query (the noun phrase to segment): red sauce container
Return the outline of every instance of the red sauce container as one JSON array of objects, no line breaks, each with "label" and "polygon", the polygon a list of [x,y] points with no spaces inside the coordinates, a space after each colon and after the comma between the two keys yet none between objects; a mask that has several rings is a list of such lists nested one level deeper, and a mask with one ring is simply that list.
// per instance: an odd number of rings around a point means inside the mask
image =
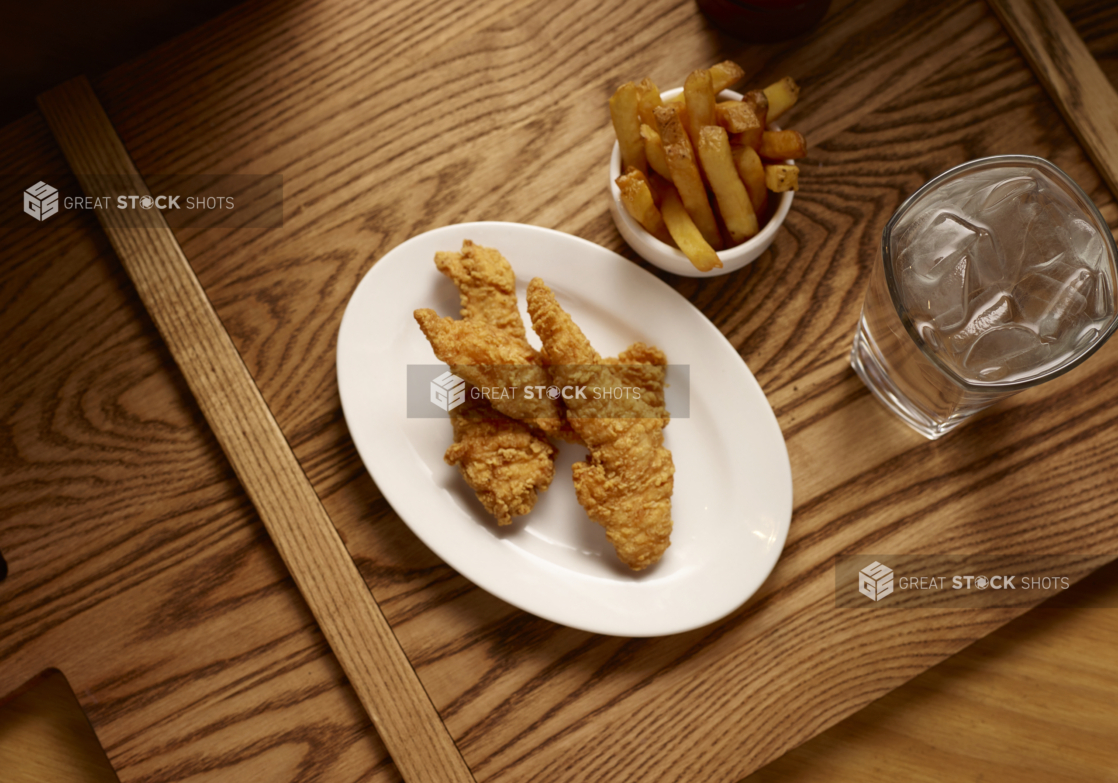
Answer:
[{"label": "red sauce container", "polygon": [[726,32],[745,41],[764,42],[781,40],[801,34],[813,27],[825,16],[831,0],[697,0],[697,5],[712,23]]}]

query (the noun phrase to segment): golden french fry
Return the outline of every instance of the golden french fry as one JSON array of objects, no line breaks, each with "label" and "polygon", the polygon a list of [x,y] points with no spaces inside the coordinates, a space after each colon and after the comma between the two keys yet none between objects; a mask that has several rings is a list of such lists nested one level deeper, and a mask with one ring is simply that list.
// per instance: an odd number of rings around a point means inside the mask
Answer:
[{"label": "golden french fry", "polygon": [[716,250],[722,249],[723,243],[692,148],[689,144],[679,143],[665,145],[665,153],[672,180],[687,211],[707,242]]},{"label": "golden french fry", "polygon": [[[737,137],[735,141],[745,144],[756,149],[760,149],[763,133],[766,127],[766,120],[768,108],[768,101],[763,91],[757,90],[744,94],[742,104],[743,108],[739,111],[735,106],[733,110],[736,114],[734,120],[741,130],[733,131]],[[752,120],[748,119],[748,114],[752,114]],[[720,124],[727,125],[720,120]]]},{"label": "golden french fry", "polygon": [[715,93],[712,86],[709,70],[695,70],[687,77],[684,87],[684,103],[686,107],[686,128],[694,146],[698,145],[702,127],[715,124]]},{"label": "golden french fry", "polygon": [[621,155],[621,167],[623,171],[630,167],[644,172],[647,165],[643,140],[640,135],[640,121],[638,113],[638,91],[634,82],[627,82],[619,87],[609,101],[610,112]]},{"label": "golden french fry", "polygon": [[732,154],[739,174],[750,196],[751,203],[756,214],[763,214],[767,205],[768,195],[768,190],[766,186],[764,166],[756,150],[748,146],[732,147]]},{"label": "golden french fry", "polygon": [[751,201],[733,160],[727,131],[719,126],[707,126],[702,129],[697,151],[705,173],[716,198],[720,214],[733,244],[738,244],[757,234],[759,230],[758,219],[752,207]]},{"label": "golden french fry", "polygon": [[697,269],[704,272],[723,266],[715,251],[705,240],[702,233],[692,220],[675,189],[670,187],[665,190],[662,212],[663,219],[675,243]]},{"label": "golden french fry", "polygon": [[616,183],[620,190],[622,203],[630,215],[649,233],[661,241],[670,244],[672,240],[661,215],[655,204],[648,180],[643,172],[631,168],[617,178]]},{"label": "golden french fry", "polygon": [[709,70],[712,84],[715,94],[729,88],[744,78],[744,70],[735,62],[728,60],[712,66]]},{"label": "golden french fry", "polygon": [[664,152],[661,136],[654,128],[642,123],[640,131],[645,145],[646,158],[649,166],[653,171],[670,180],[670,174]]},{"label": "golden french fry", "polygon": [[689,124],[689,117],[685,102],[681,102],[675,105],[683,128],[686,129]]},{"label": "golden french fry", "polygon": [[648,179],[653,198],[658,207],[662,209],[664,194],[670,189],[674,189],[674,185],[667,179],[653,171],[649,174]]},{"label": "golden french fry", "polygon": [[797,166],[789,164],[772,164],[764,167],[765,183],[768,189],[777,192],[794,191],[798,190],[798,176],[799,170]]},{"label": "golden french fry", "polygon": [[[688,113],[684,101],[684,94],[681,90],[679,94],[663,102],[662,108],[668,108],[675,111],[683,129],[688,128]],[[663,138],[664,130],[660,127],[660,133]],[[665,140],[664,144],[669,143]]]},{"label": "golden french fry", "polygon": [[778,131],[765,131],[762,136],[761,144],[758,151],[761,157],[773,160],[798,159],[806,156],[806,143],[804,137],[796,130],[780,130]]},{"label": "golden french fry", "polygon": [[768,98],[763,90],[753,90],[743,94],[743,102],[750,106],[763,126],[767,123],[769,106]]},{"label": "golden french fry", "polygon": [[760,149],[764,131],[760,128],[752,128],[744,132],[735,134],[731,137],[731,145],[748,146],[756,150]]},{"label": "golden french fry", "polygon": [[728,101],[716,104],[716,116],[718,123],[728,131],[742,136],[741,141],[755,147],[760,147],[764,127],[752,105],[739,101]]},{"label": "golden french fry", "polygon": [[800,88],[791,77],[786,77],[766,88],[764,92],[769,102],[766,124],[772,123],[794,105],[798,99]]},{"label": "golden french fry", "polygon": [[[708,70],[715,95],[731,87],[744,77],[744,71],[738,64],[728,60],[713,66]],[[684,102],[684,94],[680,93],[670,98],[665,102]]]},{"label": "golden french fry", "polygon": [[674,104],[661,106],[654,110],[654,117],[657,122],[657,126],[663,147],[673,144],[690,143],[689,137],[684,129],[681,110],[683,106]]},{"label": "golden french fry", "polygon": [[646,77],[638,85],[638,115],[642,124],[656,127],[653,113],[655,108],[662,105],[659,89],[651,79]]}]

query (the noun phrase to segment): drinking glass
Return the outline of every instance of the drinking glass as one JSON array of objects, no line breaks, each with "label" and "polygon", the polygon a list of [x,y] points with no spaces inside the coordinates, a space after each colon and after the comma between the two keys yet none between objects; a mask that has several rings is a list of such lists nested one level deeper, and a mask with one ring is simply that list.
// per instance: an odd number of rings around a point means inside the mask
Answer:
[{"label": "drinking glass", "polygon": [[1111,231],[1093,203],[1069,176],[1044,158],[1005,154],[964,163],[931,180],[903,203],[883,230],[879,260],[872,273],[849,361],[871,392],[901,419],[928,438],[938,438],[994,402],[1063,374],[1086,359],[1118,328],[1118,254]]}]

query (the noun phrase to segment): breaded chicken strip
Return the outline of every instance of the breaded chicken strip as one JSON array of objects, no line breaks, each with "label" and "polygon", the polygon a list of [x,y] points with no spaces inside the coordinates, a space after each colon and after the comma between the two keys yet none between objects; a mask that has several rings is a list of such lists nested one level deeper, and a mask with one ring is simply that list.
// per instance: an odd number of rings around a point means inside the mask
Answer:
[{"label": "breaded chicken strip", "polygon": [[537,277],[528,286],[528,308],[532,324],[553,364],[549,368],[557,385],[588,388],[585,398],[567,399],[568,420],[591,451],[586,462],[575,464],[573,474],[577,497],[591,518],[603,526],[620,559],[636,571],[657,563],[670,543],[674,467],[670,453],[663,445],[663,429],[667,420],[644,401],[623,398],[613,393],[624,386],[615,373],[615,369],[604,362],[566,312],[558,304],[551,290]]},{"label": "breaded chicken strip", "polygon": [[448,464],[456,466],[483,505],[497,520],[499,525],[511,524],[513,517],[527,514],[536,503],[539,491],[546,491],[554,476],[555,448],[546,438],[535,433],[525,425],[494,410],[485,398],[476,398],[468,393],[466,401],[450,412],[454,433],[454,443],[447,449],[444,458]]},{"label": "breaded chicken strip", "polygon": [[536,352],[527,341],[525,327],[520,314],[516,290],[516,278],[510,263],[495,249],[482,247],[469,240],[464,240],[461,252],[443,251],[436,253],[435,264],[438,270],[454,282],[460,295],[462,320],[486,323],[513,338],[521,340],[532,354]]},{"label": "breaded chicken strip", "polygon": [[614,376],[622,386],[642,389],[641,399],[657,411],[656,415],[667,419],[669,415],[665,407],[664,389],[667,360],[665,354],[658,348],[638,341],[626,349],[615,358],[607,357],[602,360],[614,369]]},{"label": "breaded chicken strip", "polygon": [[[503,525],[510,524],[513,517],[527,514],[534,506],[539,492],[547,489],[554,476],[555,448],[545,435],[495,410],[489,402],[472,388],[467,401],[450,412],[455,442],[445,451],[444,460],[457,468],[485,508]],[[487,324],[519,344],[535,363],[539,363],[538,354],[528,342],[517,299],[515,275],[509,262],[496,250],[479,246],[465,239],[461,252],[439,251],[435,257],[436,267],[454,283],[460,295],[462,320]]]},{"label": "breaded chicken strip", "polygon": [[563,435],[564,417],[560,401],[546,396],[545,390],[553,384],[546,368],[536,362],[530,346],[486,323],[473,320],[463,321],[440,317],[431,309],[418,309],[414,315],[439,360],[447,364],[453,373],[475,387],[486,389],[518,389],[516,394],[491,396],[490,403],[500,412],[551,435]]},{"label": "breaded chicken strip", "polygon": [[[447,463],[456,467],[482,503],[501,525],[511,524],[512,518],[529,513],[541,492],[547,489],[553,478],[556,449],[543,433],[495,410],[487,399],[477,397],[474,389],[466,402],[450,412],[455,440],[443,457]],[[518,358],[531,357],[532,363],[541,364],[544,358],[528,343],[517,300],[515,275],[509,262],[495,249],[483,248],[466,239],[460,252],[441,251],[435,255],[435,266],[455,284],[460,296],[462,322],[485,323],[511,340],[504,348],[515,353],[512,344],[519,345]],[[604,360],[615,365],[625,384],[643,389],[643,398],[662,408],[665,357],[658,349],[636,343],[615,359]],[[559,436],[572,442],[578,439],[565,420]]]}]

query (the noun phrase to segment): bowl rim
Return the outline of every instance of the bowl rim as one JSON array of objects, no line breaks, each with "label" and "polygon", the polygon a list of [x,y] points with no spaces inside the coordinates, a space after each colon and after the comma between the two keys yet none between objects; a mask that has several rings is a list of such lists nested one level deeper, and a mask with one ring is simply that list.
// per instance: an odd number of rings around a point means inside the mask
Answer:
[{"label": "bowl rim", "polygon": [[[772,241],[790,210],[795,191],[788,190],[781,194],[776,208],[766,225],[757,234],[741,244],[715,252],[724,266],[700,274],[706,276],[730,273],[747,265],[760,256]],[[610,193],[616,207],[615,211],[630,229],[649,245],[650,252],[664,256],[664,260],[645,259],[669,272],[682,273],[674,269],[668,269],[667,265],[678,266],[685,270],[696,271],[691,261],[676,247],[666,244],[652,235],[629,214],[620,199],[620,190],[615,181],[621,173],[619,145],[615,138],[610,159]],[[742,100],[744,96],[736,91],[722,90],[716,97],[721,100]],[[683,87],[661,91],[661,98],[671,98],[683,92]],[[786,164],[796,165],[794,160],[785,160]],[[753,252],[757,252],[750,258],[743,258]],[[644,257],[639,248],[633,247],[637,252]],[[773,128],[780,129],[774,123]]]}]

